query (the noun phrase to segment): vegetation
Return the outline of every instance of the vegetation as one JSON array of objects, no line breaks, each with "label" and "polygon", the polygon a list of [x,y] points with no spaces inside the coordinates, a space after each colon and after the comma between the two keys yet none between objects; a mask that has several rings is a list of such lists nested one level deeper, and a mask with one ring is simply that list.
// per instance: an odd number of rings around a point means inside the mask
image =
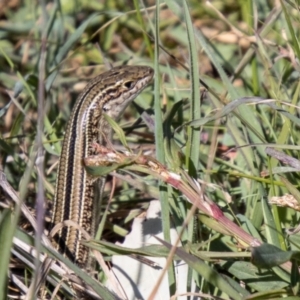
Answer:
[{"label": "vegetation", "polygon": [[[52,202],[57,166],[65,126],[76,98],[89,79],[113,66],[124,64],[153,66],[156,73],[153,86],[146,89],[126,112],[119,124],[126,134],[126,139],[115,124],[114,148],[115,162],[108,168],[89,167],[89,171],[98,176],[116,169],[121,179],[108,180],[103,207],[103,216],[97,236],[102,240],[85,242],[92,248],[98,250],[109,260],[112,254],[169,257],[169,265],[165,268],[170,296],[176,297],[178,283],[172,262],[181,258],[189,267],[184,293],[192,298],[196,295],[204,299],[299,299],[299,232],[291,230],[299,224],[299,173],[298,151],[300,122],[298,115],[299,96],[300,18],[298,0],[256,0],[225,1],[167,0],[164,4],[157,1],[47,1],[7,0],[0,4],[0,143],[1,163],[0,184],[1,188],[0,233],[0,299],[12,298],[12,286],[21,290],[20,294],[42,299],[64,297],[74,299],[73,291],[68,281],[81,280],[79,286],[90,285],[98,296],[104,299],[115,299],[114,294],[103,287],[105,263],[98,271],[97,279],[49,248],[42,233],[46,203]],[[133,219],[146,210],[152,198],[160,199],[164,241],[159,240],[158,245],[131,250],[113,243],[123,240],[130,231]],[[49,259],[41,265],[28,246],[32,246],[38,252],[65,263],[68,268],[50,268]],[[33,238],[28,229],[24,230],[24,220],[30,217],[25,207],[38,207]],[[175,227],[179,238],[174,248],[170,242],[170,229]],[[154,283],[151,292],[143,297],[154,300],[157,287]],[[133,152],[123,155],[124,145]]]}]

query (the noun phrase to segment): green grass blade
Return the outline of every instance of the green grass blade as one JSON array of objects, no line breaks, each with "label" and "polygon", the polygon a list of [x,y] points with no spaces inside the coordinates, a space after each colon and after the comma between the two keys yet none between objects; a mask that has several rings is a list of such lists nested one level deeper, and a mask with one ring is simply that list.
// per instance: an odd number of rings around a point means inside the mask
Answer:
[{"label": "green grass blade", "polygon": [[[200,107],[200,93],[198,64],[196,43],[194,35],[194,31],[188,6],[186,0],[183,0],[183,7],[185,19],[187,30],[188,43],[190,60],[189,61],[190,68],[191,88],[191,92],[190,99],[191,103],[190,108],[190,121],[192,121],[199,118],[201,114]],[[197,126],[192,127],[188,127],[188,137],[186,149],[186,165],[189,171],[189,174],[197,178],[197,173],[199,161],[200,132],[200,128]]]},{"label": "green grass blade", "polygon": [[12,226],[12,222],[14,218],[10,210],[6,208],[0,215],[0,255],[1,259],[0,278],[0,299],[6,299],[7,291],[8,276],[7,272],[11,254],[11,250],[12,242],[14,234],[15,226]]},{"label": "green grass blade", "polygon": [[79,40],[84,31],[89,24],[94,18],[94,17],[99,14],[95,13],[91,15],[90,15],[71,35],[63,46],[59,50],[54,60],[53,67],[55,68],[48,78],[47,78],[45,86],[47,92],[48,91],[49,91],[59,71],[57,67],[62,61],[66,56],[70,50],[74,47],[75,43]]}]

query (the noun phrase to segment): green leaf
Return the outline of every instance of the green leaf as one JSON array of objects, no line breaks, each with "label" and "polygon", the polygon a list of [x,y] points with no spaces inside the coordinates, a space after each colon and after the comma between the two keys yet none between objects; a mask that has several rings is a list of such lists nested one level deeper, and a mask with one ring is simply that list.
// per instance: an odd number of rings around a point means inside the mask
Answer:
[{"label": "green leaf", "polygon": [[284,251],[273,245],[266,243],[258,247],[252,247],[251,250],[252,257],[251,260],[253,264],[260,268],[271,268],[275,266],[278,266],[293,259],[295,259],[300,260],[300,251]]},{"label": "green leaf", "polygon": [[269,270],[262,272],[255,266],[249,262],[243,261],[228,261],[221,264],[223,268],[241,281],[243,281],[246,285],[255,290],[260,292],[267,291],[271,291],[277,289],[281,289],[287,287],[289,283],[282,281],[280,277],[275,274],[272,270]]}]

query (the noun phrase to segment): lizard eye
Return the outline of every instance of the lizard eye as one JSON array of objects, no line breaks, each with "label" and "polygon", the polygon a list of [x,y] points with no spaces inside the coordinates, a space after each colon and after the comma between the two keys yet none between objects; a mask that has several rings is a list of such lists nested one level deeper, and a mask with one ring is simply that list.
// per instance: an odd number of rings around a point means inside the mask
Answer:
[{"label": "lizard eye", "polygon": [[133,87],[134,86],[134,82],[132,81],[128,81],[124,83],[124,86],[129,89]]}]

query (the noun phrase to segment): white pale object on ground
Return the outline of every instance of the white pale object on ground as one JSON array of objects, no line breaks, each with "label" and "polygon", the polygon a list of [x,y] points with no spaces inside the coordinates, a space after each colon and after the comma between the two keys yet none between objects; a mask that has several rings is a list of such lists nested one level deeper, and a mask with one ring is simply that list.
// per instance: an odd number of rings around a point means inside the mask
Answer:
[{"label": "white pale object on ground", "polygon": [[[154,268],[140,262],[127,256],[113,256],[112,259],[113,266],[112,271],[117,278],[123,290],[125,291],[127,299],[131,300],[142,299],[147,299],[160,276],[166,262],[166,258],[161,258],[149,257],[149,259],[157,264],[160,268]],[[159,201],[153,200],[150,204],[146,217],[136,218],[135,219],[132,226],[132,231],[127,235],[123,244],[124,247],[133,248],[138,248],[146,245],[161,244],[152,236],[156,236],[163,239],[161,220],[161,209]],[[177,261],[175,267],[177,287],[177,294],[182,294],[186,293],[187,272],[188,269],[186,264],[181,261]],[[167,272],[154,299],[163,300],[170,299]],[[175,230],[171,228],[171,238],[173,244],[177,238],[177,234]],[[175,298],[181,300],[186,299],[186,296]]]}]

